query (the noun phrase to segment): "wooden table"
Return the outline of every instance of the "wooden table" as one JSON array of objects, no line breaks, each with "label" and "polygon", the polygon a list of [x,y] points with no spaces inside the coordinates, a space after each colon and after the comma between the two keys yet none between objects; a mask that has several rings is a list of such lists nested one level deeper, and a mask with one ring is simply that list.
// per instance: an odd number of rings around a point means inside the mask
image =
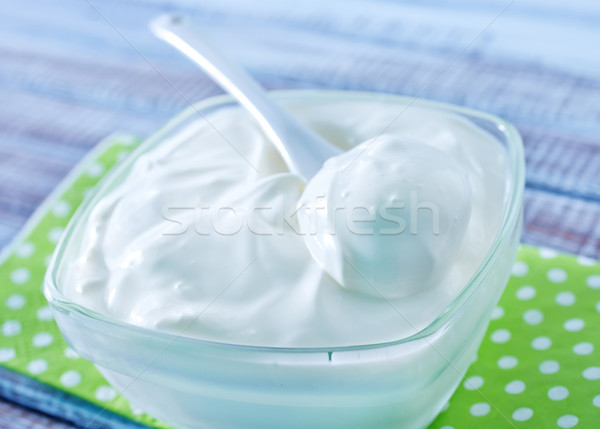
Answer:
[{"label": "wooden table", "polygon": [[[322,2],[314,0],[291,4],[269,0],[253,5],[243,1],[79,1],[43,2],[39,0],[23,0],[2,4],[0,34],[0,223],[0,247],[7,245],[39,204],[86,152],[105,136],[119,129],[146,137],[172,116],[193,101],[221,92],[200,71],[168,47],[151,36],[145,23],[156,14],[177,9],[191,15],[268,89],[312,88],[381,91],[451,102],[494,113],[514,123],[523,135],[527,161],[527,179],[524,242],[550,247],[599,259],[600,253],[600,56],[596,54],[600,39],[600,7],[597,2],[580,0],[535,2],[527,0],[517,2],[458,0],[449,7],[435,0],[423,5],[389,1]],[[65,428],[73,426],[0,399],[0,428],[39,427]]]}]

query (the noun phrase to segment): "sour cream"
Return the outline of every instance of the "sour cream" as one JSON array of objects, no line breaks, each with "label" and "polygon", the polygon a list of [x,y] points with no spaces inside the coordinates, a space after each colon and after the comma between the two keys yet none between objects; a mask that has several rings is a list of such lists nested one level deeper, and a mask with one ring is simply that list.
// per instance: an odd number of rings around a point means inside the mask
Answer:
[{"label": "sour cream", "polygon": [[[287,347],[329,347],[387,342],[410,336],[431,323],[464,288],[487,253],[501,223],[505,191],[506,159],[500,143],[491,135],[460,116],[441,111],[373,102],[331,102],[317,104],[299,103],[288,106],[294,115],[347,152],[327,163],[308,185],[302,178],[289,172],[276,150],[244,111],[236,108],[219,110],[206,119],[200,119],[136,159],[125,179],[96,205],[85,223],[83,245],[67,268],[64,294],[87,308],[136,325],[201,339],[238,344]],[[378,234],[365,251],[360,235],[341,225],[330,209],[341,205],[366,206],[368,213],[379,210],[386,202],[393,205],[382,217],[366,222]],[[434,209],[413,235],[411,210],[424,213],[434,205],[438,211],[437,236]],[[307,206],[318,208],[321,193],[326,214],[307,211]],[[331,246],[322,246],[333,237],[337,241]],[[396,227],[394,235],[380,232]],[[335,236],[327,229],[336,226]]]}]

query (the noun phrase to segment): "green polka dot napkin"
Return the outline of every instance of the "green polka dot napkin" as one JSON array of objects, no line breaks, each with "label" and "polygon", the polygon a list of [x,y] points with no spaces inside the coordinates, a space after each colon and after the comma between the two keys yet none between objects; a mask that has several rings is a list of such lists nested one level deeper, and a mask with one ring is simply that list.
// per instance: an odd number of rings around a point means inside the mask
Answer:
[{"label": "green polka dot napkin", "polygon": [[[509,284],[494,313],[477,358],[446,408],[430,426],[434,429],[487,428],[600,428],[600,264],[592,260],[559,254],[553,250],[523,246],[518,255]],[[94,367],[69,348],[58,331],[41,290],[45,269],[56,243],[74,210],[106,171],[128,153],[138,141],[128,136],[114,136],[101,143],[73,172],[35,214],[19,236],[0,256],[0,365],[148,426],[162,428],[168,427],[133,408],[111,388]]]},{"label": "green polka dot napkin", "polygon": [[600,279],[600,264],[589,259],[564,255],[549,249],[522,246],[518,254],[509,283],[498,305],[493,312],[490,324],[475,361],[444,412],[440,414],[431,427],[436,429],[465,428],[600,428]]},{"label": "green polka dot napkin", "polygon": [[43,277],[51,255],[65,227],[74,211],[107,170],[122,159],[140,141],[129,136],[121,135],[112,137],[100,143],[80,164],[36,212],[19,235],[8,248],[4,249],[0,257],[0,365],[6,368],[28,376],[48,385],[84,399],[103,408],[108,405],[108,410],[136,421],[154,427],[166,428],[167,426],[131,407],[103,378],[91,363],[81,358],[66,345],[55,323],[42,291]]}]

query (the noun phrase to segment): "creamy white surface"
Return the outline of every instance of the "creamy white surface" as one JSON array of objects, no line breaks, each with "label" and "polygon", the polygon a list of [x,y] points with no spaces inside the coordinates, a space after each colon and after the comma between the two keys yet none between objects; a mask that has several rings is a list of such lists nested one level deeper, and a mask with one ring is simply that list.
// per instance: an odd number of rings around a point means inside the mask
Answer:
[{"label": "creamy white surface", "polygon": [[[213,127],[200,119],[135,161],[127,180],[97,203],[87,220],[81,250],[67,268],[64,293],[73,300],[96,311],[136,325],[214,341],[252,345],[310,347],[367,344],[397,340],[417,332],[433,321],[466,285],[482,261],[499,229],[503,212],[506,161],[500,142],[463,119],[446,113],[412,107],[401,114],[402,106],[372,102],[321,102],[317,105],[297,104],[289,107],[296,116],[345,150],[377,136],[396,118],[385,134],[396,138],[420,142],[436,153],[443,152],[470,184],[470,213],[461,244],[450,245],[432,259],[435,283],[423,289],[417,285],[403,285],[412,293],[398,298],[382,299],[368,293],[368,284],[353,288],[367,293],[361,293],[342,287],[311,258],[295,216],[286,224],[276,210],[254,210],[270,206],[294,212],[305,188],[304,180],[288,171],[280,157],[246,113],[237,109],[222,110],[209,117]],[[219,207],[232,207],[242,214],[242,226],[226,211],[218,212]],[[369,182],[348,182],[368,196]],[[200,210],[203,220],[219,216],[216,229],[197,218]],[[451,198],[440,204],[452,210]],[[437,191],[426,194],[436,198]],[[190,226],[180,235],[183,225]],[[463,195],[455,189],[454,197]]]}]

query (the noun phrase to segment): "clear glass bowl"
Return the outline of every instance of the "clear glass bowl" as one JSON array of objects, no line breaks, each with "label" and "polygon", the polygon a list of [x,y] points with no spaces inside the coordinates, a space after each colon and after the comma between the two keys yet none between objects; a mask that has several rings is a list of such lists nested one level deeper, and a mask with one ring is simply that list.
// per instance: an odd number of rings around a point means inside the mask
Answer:
[{"label": "clear glass bowl", "polygon": [[45,278],[44,290],[61,332],[74,350],[93,363],[111,384],[134,405],[163,421],[179,428],[424,428],[434,419],[457,387],[473,359],[488,325],[491,313],[506,285],[518,246],[522,224],[524,165],[522,142],[514,127],[494,116],[455,106],[391,95],[333,91],[288,91],[275,93],[280,102],[373,101],[440,110],[462,116],[495,136],[504,147],[509,161],[506,176],[507,185],[502,226],[482,265],[454,301],[427,327],[413,336],[389,343],[335,348],[281,348],[232,345],[187,338],[134,326],[91,311],[71,301],[61,293],[61,269],[81,241],[83,220],[98,200],[122,181],[135,158],[154,147],[202,115],[208,115],[219,109],[236,105],[230,97],[222,96],[205,100],[184,111],[139,147],[128,160],[108,174],[94,192],[77,211],[58,246]]}]

